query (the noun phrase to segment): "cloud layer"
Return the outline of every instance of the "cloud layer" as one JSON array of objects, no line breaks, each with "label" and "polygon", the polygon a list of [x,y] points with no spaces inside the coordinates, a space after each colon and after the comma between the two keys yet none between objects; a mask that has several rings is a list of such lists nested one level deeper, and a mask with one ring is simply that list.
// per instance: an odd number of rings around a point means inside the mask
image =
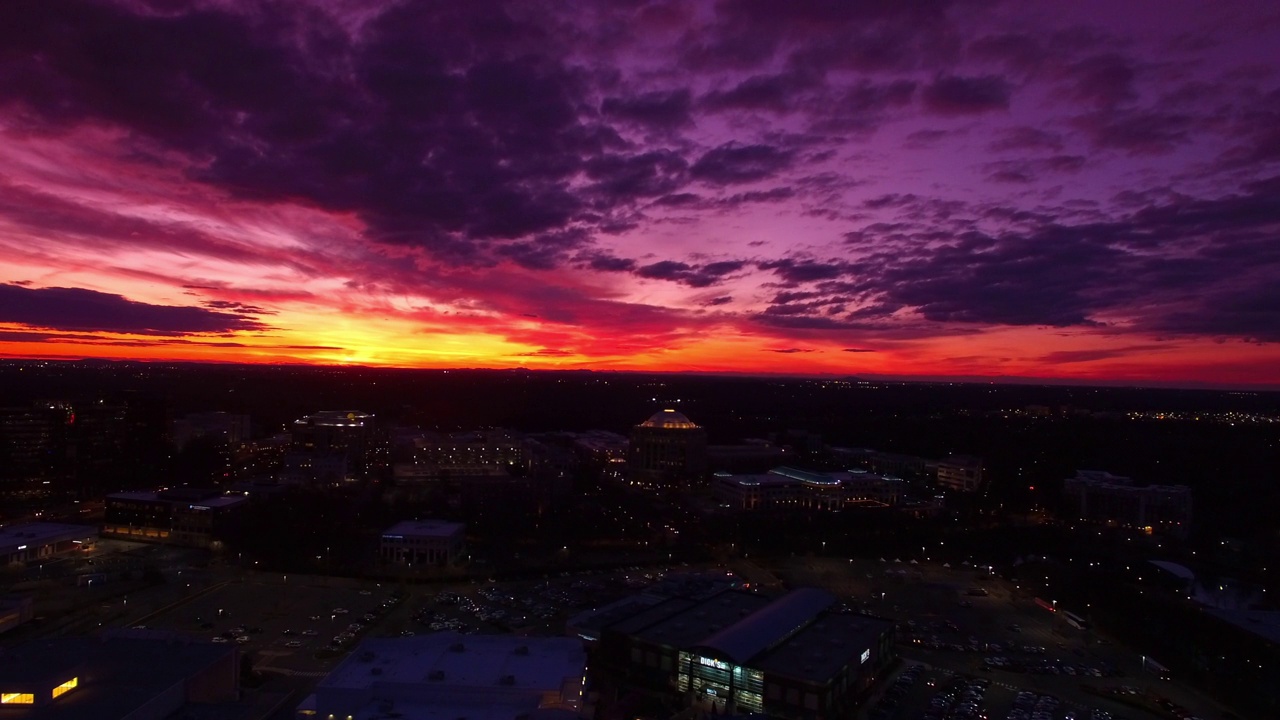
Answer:
[{"label": "cloud layer", "polygon": [[489,366],[535,365],[752,371],[1096,377],[1252,384],[1280,383],[1280,371],[1257,370],[1279,356],[1280,82],[1269,54],[1280,41],[1280,16],[1270,2],[1174,3],[1159,10],[1078,5],[1052,12],[1011,2],[798,2],[665,0],[643,3],[410,2],[373,8],[340,0],[293,3],[14,0],[0,7],[0,336],[8,355],[84,352],[79,334],[145,347],[167,336],[191,358]]}]

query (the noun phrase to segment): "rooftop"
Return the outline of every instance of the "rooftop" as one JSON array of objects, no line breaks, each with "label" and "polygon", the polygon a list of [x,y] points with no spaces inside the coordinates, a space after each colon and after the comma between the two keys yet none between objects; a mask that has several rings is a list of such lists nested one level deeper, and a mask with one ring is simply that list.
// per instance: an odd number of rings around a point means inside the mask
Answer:
[{"label": "rooftop", "polygon": [[224,508],[247,502],[247,498],[243,494],[229,495],[213,495],[198,500],[182,499],[171,497],[165,497],[163,492],[140,491],[130,491],[108,494],[106,499],[124,500],[146,502],[162,502],[177,506],[186,505],[191,509],[203,509]]},{"label": "rooftop", "polygon": [[93,527],[67,524],[38,522],[0,527],[0,548],[15,548],[22,545],[42,545],[61,541],[91,537],[97,535],[97,529]]},{"label": "rooftop", "polygon": [[440,520],[408,520],[400,522],[383,532],[383,536],[405,536],[447,538],[464,532],[465,524]]},{"label": "rooftop", "polygon": [[781,675],[812,683],[824,683],[847,664],[859,665],[863,657],[870,658],[881,634],[893,627],[891,621],[851,614],[821,613],[813,623],[762,656],[752,661],[752,666],[769,674]]},{"label": "rooftop", "polygon": [[519,690],[560,691],[567,679],[582,677],[587,657],[579,639],[566,637],[542,638],[496,635],[467,635],[445,632],[409,637],[367,638],[317,686],[317,691],[328,688],[363,689],[401,684],[412,686],[425,685],[455,690],[461,688],[480,690],[504,687]]},{"label": "rooftop", "polygon": [[690,606],[664,620],[651,625],[635,633],[637,638],[655,644],[678,648],[696,645],[770,604],[768,597],[740,590],[726,590],[700,602],[685,600]]},{"label": "rooftop", "polygon": [[827,591],[811,588],[800,588],[776,599],[764,607],[744,616],[698,643],[702,647],[713,651],[722,659],[729,660],[737,664],[745,664],[765,650],[772,647],[812,622],[817,614],[835,604],[837,598]]},{"label": "rooftop", "polygon": [[665,409],[653,415],[646,421],[641,423],[640,427],[672,429],[697,429],[699,426],[694,423],[681,413],[672,409]]}]

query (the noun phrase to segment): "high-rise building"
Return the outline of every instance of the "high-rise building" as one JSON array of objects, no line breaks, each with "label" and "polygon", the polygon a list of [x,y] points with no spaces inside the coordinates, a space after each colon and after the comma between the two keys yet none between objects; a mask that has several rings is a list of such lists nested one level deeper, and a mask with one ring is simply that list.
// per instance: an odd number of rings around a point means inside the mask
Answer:
[{"label": "high-rise building", "polygon": [[686,416],[672,409],[664,409],[633,428],[628,456],[628,479],[632,484],[653,488],[678,489],[701,483],[705,476],[707,465],[707,438],[705,429],[689,420]]}]

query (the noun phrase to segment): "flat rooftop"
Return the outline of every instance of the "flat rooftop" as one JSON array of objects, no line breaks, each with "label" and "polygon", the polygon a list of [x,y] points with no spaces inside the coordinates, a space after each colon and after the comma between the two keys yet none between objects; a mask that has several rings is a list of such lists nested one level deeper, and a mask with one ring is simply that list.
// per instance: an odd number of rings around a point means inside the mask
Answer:
[{"label": "flat rooftop", "polygon": [[400,522],[383,532],[382,536],[398,536],[448,538],[464,533],[465,524],[439,520],[412,520]]},{"label": "flat rooftop", "polygon": [[692,603],[690,607],[633,634],[639,639],[654,644],[678,648],[690,647],[697,644],[723,629],[762,609],[771,603],[771,598],[739,590],[727,590],[699,602],[687,601]]},{"label": "flat rooftop", "polygon": [[111,499],[144,502],[161,502],[177,506],[186,505],[192,508],[208,508],[212,509],[229,507],[247,502],[247,498],[243,494],[231,495],[215,495],[196,500],[169,498],[162,497],[161,493],[146,491],[130,491],[107,494],[107,499]]},{"label": "flat rooftop", "polygon": [[465,635],[448,632],[408,637],[366,638],[317,687],[317,693],[326,688],[362,689],[386,685],[434,686],[443,689],[469,688],[478,690],[501,687],[527,690],[559,692],[568,679],[580,679],[585,672],[586,654],[579,639],[565,637],[545,638],[510,636]]},{"label": "flat rooftop", "polygon": [[891,621],[853,614],[835,613],[821,613],[816,620],[792,637],[751,662],[752,666],[769,674],[780,675],[811,683],[825,683],[845,665],[859,665],[864,652],[870,651],[874,656],[881,635],[893,628]]},{"label": "flat rooftop", "polygon": [[68,540],[92,537],[97,535],[97,527],[67,524],[38,522],[0,527],[0,550],[7,549],[11,552],[21,545],[35,546]]}]

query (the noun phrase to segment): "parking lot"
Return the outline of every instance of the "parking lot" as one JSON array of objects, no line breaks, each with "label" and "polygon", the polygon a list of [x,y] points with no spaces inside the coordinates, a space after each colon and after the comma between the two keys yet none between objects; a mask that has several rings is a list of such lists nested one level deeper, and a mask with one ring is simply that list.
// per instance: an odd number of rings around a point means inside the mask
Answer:
[{"label": "parking lot", "polygon": [[[790,585],[819,585],[838,593],[849,608],[898,620],[899,651],[906,665],[921,664],[919,686],[899,687],[900,702],[892,704],[883,720],[930,718],[957,720],[1043,720],[1166,717],[1221,718],[1222,707],[1175,682],[1162,680],[1142,669],[1141,654],[1117,644],[1095,632],[1072,628],[1057,611],[1038,606],[1016,586],[974,568],[828,558],[794,558],[768,568]],[[959,677],[991,682],[978,715],[954,714],[952,704],[941,714],[931,714],[936,698],[951,693],[959,700],[965,688],[951,686]],[[1151,713],[1119,700],[1143,696],[1166,699],[1178,712]],[[1019,691],[1053,699],[1042,701],[1023,696],[1022,709],[1017,701]],[[867,716],[882,714],[883,707],[872,707]]]}]

